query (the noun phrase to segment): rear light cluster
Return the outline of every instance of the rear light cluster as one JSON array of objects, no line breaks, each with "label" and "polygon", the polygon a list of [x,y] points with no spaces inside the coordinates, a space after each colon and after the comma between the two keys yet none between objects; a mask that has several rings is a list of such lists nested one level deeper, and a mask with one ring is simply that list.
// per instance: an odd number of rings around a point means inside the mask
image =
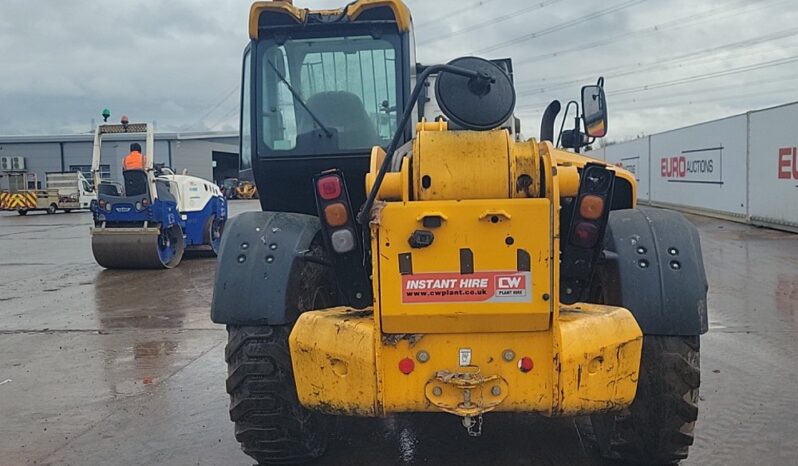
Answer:
[{"label": "rear light cluster", "polygon": [[364,252],[360,241],[359,230],[354,218],[343,172],[334,169],[323,172],[314,178],[314,184],[318,214],[321,220],[322,228],[327,246],[334,252],[333,257],[336,278],[349,306],[363,308],[373,304],[370,281],[364,266]]},{"label": "rear light cluster", "polygon": [[340,173],[335,172],[323,175],[316,180],[317,195],[323,220],[328,230],[332,249],[339,254],[343,254],[355,250],[356,246],[354,226],[347,196],[343,184],[343,179]]},{"label": "rear light cluster", "polygon": [[570,304],[587,298],[586,294],[589,288],[593,267],[603,246],[603,238],[610,209],[615,177],[615,173],[602,165],[590,163],[584,167],[581,174],[579,191],[576,198],[569,230],[562,247],[561,283],[560,298],[563,303]]},{"label": "rear light cluster", "polygon": [[150,204],[149,199],[145,198],[138,202],[137,201],[135,206],[137,211],[141,211],[147,208]]},{"label": "rear light cluster", "polygon": [[98,201],[98,205],[100,210],[104,210],[108,212],[111,212],[112,208],[112,204],[111,203],[104,200],[105,199],[101,199]]}]

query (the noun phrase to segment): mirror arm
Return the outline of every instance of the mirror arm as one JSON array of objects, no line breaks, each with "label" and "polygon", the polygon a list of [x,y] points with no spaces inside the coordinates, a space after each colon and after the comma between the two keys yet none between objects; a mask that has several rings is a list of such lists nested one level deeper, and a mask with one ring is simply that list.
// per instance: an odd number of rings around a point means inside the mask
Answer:
[{"label": "mirror arm", "polygon": [[392,140],[387,148],[385,157],[366,200],[357,215],[357,222],[365,228],[370,220],[370,212],[385,176],[391,164],[394,153],[399,143],[414,109],[422,89],[429,76],[434,73],[447,72],[470,78],[469,87],[474,91],[482,89],[495,80],[492,76],[452,65],[442,64],[427,66],[418,78]]},{"label": "mirror arm", "polygon": [[583,136],[581,132],[581,122],[584,115],[580,118],[578,104],[577,109],[576,115],[574,118],[574,134],[577,139],[577,143],[575,145],[574,149],[575,153],[579,154],[581,146],[584,144],[584,140]]},{"label": "mirror arm", "polygon": [[577,106],[576,113],[579,116],[578,103],[574,100],[570,100],[566,105],[565,110],[561,124],[557,140],[555,147],[560,147],[563,132],[565,123],[568,115],[569,110],[572,104]]}]

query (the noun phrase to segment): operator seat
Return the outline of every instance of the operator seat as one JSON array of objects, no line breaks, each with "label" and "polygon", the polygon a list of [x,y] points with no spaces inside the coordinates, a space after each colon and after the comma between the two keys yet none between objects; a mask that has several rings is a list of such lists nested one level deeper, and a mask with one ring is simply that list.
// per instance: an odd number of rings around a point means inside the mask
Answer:
[{"label": "operator seat", "polygon": [[123,170],[124,188],[125,196],[130,197],[143,195],[148,193],[148,185],[147,174],[145,170],[134,169],[132,170]]},{"label": "operator seat", "polygon": [[[352,93],[344,91],[328,91],[315,94],[308,99],[307,106],[327,128],[335,128],[338,132],[338,141],[340,149],[369,148],[380,144],[380,139],[373,122],[366,111],[364,104],[358,96]],[[300,123],[302,127],[301,133],[311,131],[314,125],[314,120],[303,111],[304,116]]]}]

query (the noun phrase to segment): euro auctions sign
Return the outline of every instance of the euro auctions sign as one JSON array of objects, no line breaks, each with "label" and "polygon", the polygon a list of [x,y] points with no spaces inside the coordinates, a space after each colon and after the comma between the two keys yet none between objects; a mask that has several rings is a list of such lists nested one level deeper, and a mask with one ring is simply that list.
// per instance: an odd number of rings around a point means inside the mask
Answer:
[{"label": "euro auctions sign", "polygon": [[778,179],[798,180],[798,151],[796,147],[787,147],[783,148],[780,148],[778,152],[778,161],[777,165],[778,171]]},{"label": "euro auctions sign", "polygon": [[407,275],[402,275],[402,303],[452,303],[475,302],[531,302],[531,272],[477,272],[469,274],[451,273],[426,273]]},{"label": "euro auctions sign", "polygon": [[660,176],[669,182],[676,183],[723,184],[722,171],[723,146],[715,146],[717,147],[700,148],[685,150],[677,155],[660,158]]}]

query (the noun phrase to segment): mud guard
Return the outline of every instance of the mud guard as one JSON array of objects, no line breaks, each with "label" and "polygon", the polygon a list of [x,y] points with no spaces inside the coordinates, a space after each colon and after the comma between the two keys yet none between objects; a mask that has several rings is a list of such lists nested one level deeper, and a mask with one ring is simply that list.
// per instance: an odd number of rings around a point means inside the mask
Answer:
[{"label": "mud guard", "polygon": [[707,291],[708,287],[697,228],[679,213],[662,209],[637,208],[611,211],[604,244],[604,258],[599,265],[596,283],[601,285],[605,304],[622,306],[631,310],[645,335],[670,335],[691,336],[703,334],[708,331],[707,308]]},{"label": "mud guard", "polygon": [[298,302],[298,291],[303,288],[293,281],[299,280],[299,273],[306,260],[313,259],[305,256],[321,227],[318,218],[304,214],[273,212],[246,212],[235,217],[227,223],[220,247],[211,313],[211,320],[217,324],[240,325],[280,325],[294,322],[299,315]]}]

